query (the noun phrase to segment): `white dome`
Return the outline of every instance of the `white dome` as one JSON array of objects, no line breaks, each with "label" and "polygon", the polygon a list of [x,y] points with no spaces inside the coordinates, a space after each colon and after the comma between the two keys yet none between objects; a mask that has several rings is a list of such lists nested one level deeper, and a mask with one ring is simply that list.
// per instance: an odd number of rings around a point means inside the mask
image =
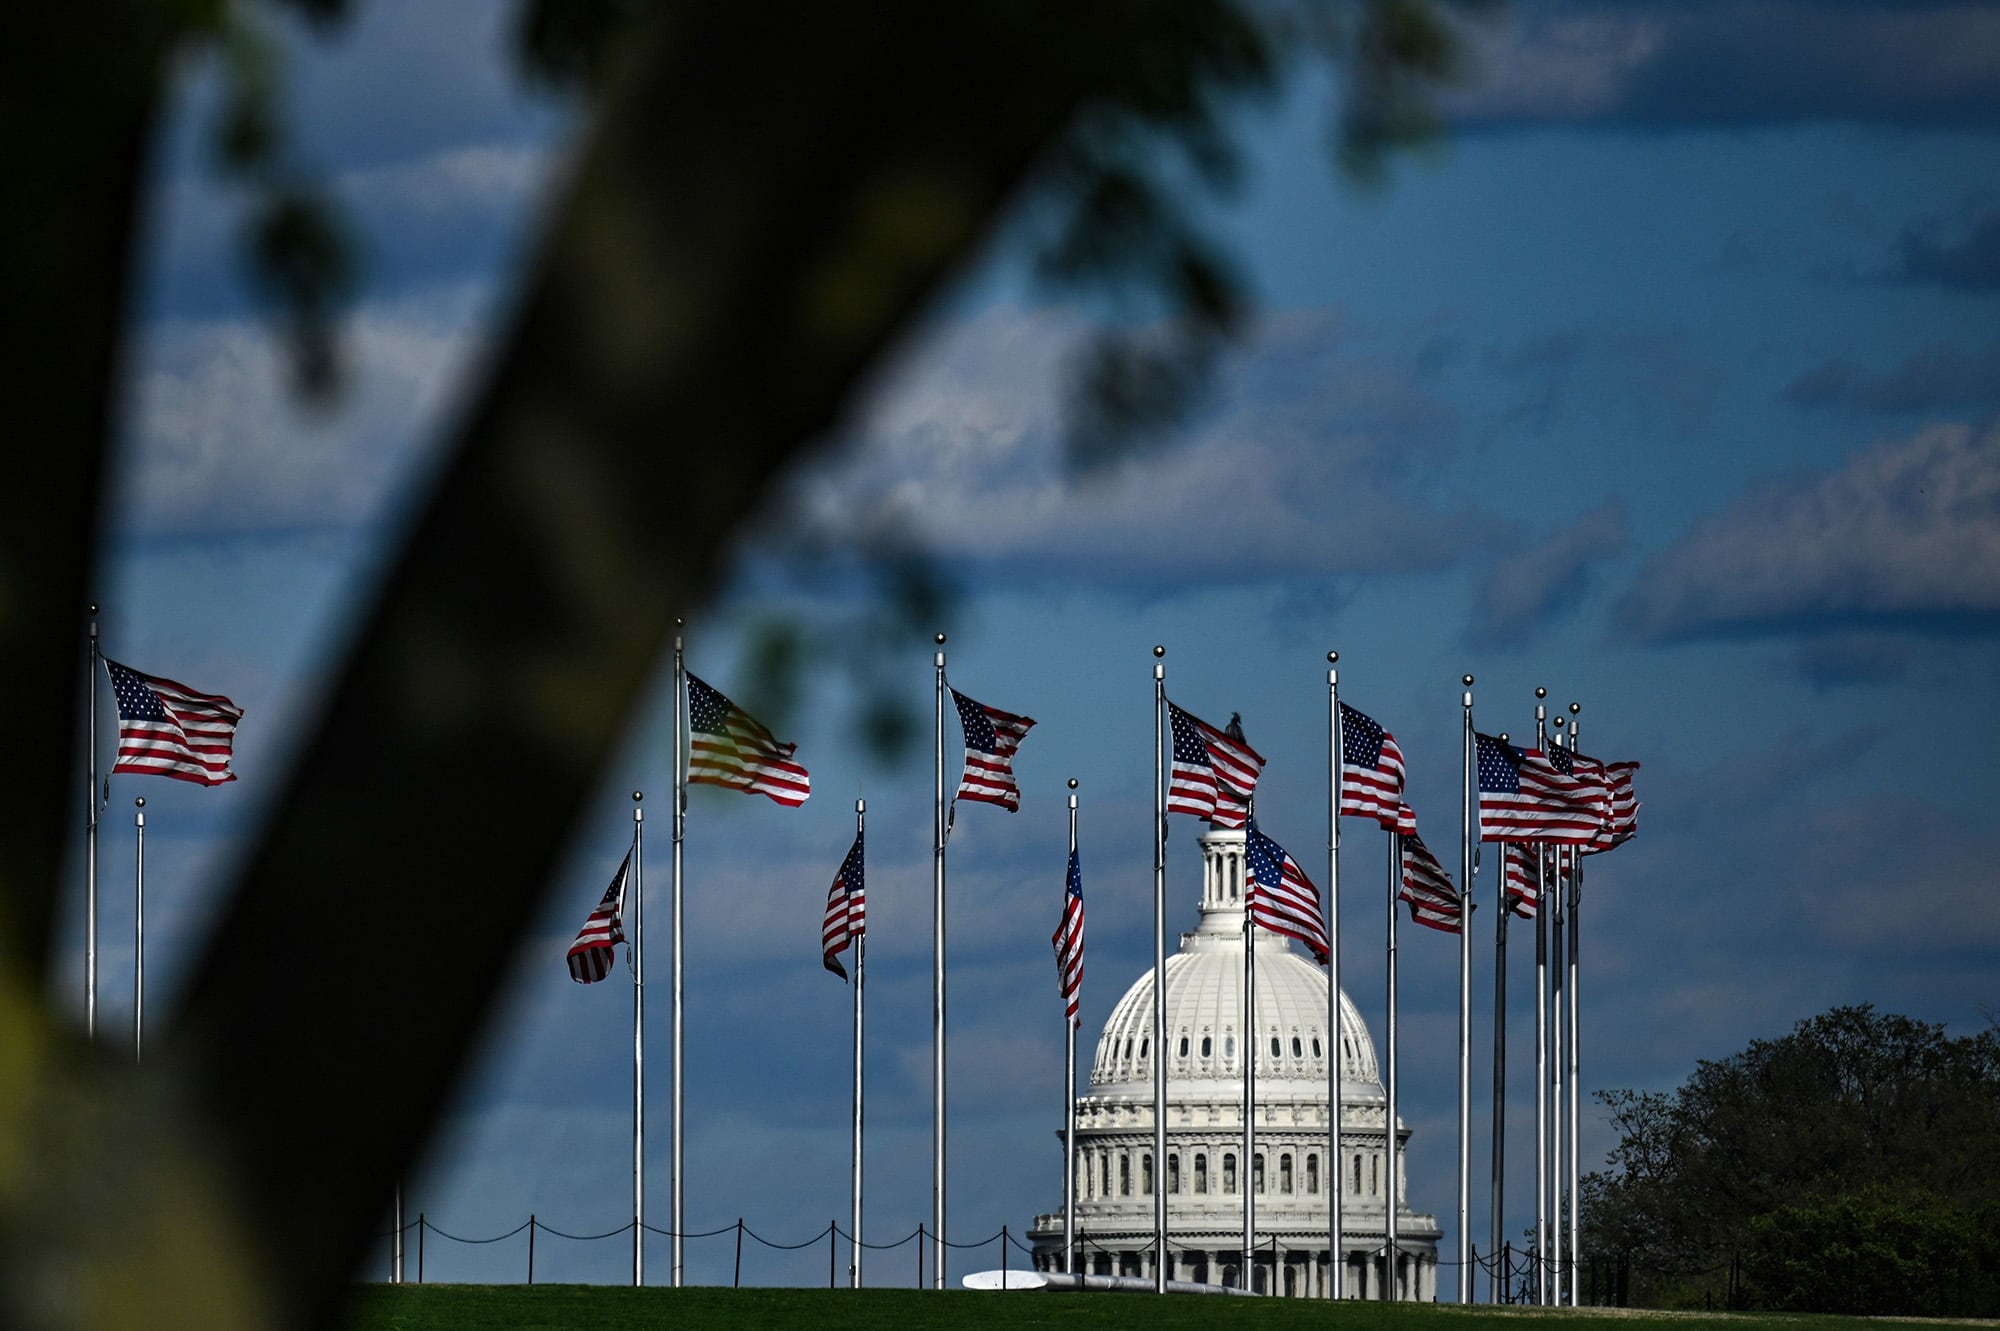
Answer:
[{"label": "white dome", "polygon": [[[1212,1082],[1241,1083],[1243,939],[1243,832],[1215,829],[1201,839],[1206,866],[1200,924],[1166,960],[1165,997],[1169,1084]],[[1256,932],[1255,1023],[1259,1096],[1282,1098],[1315,1090],[1323,1103],[1327,1082],[1328,973],[1287,938],[1259,928]],[[1132,1091],[1151,1095],[1154,976],[1149,968],[1117,1003],[1100,1036],[1090,1080],[1093,1093]],[[1383,1095],[1372,1039],[1351,1000],[1341,994],[1343,1096],[1380,1101]],[[1217,1092],[1205,1086],[1197,1094],[1204,1098]]]},{"label": "white dome", "polygon": [[[1434,1297],[1438,1230],[1435,1217],[1410,1208],[1404,1167],[1407,1126],[1389,1121],[1373,1043],[1355,1006],[1340,994],[1340,1128],[1336,1160],[1330,1125],[1328,974],[1289,938],[1255,929],[1254,1022],[1244,1023],[1245,833],[1211,828],[1198,841],[1204,862],[1200,920],[1164,966],[1165,1124],[1155,1126],[1154,974],[1142,974],[1116,1005],[1099,1038],[1090,1081],[1074,1104],[1075,1216],[1085,1262],[1099,1274],[1140,1275],[1155,1259],[1156,1184],[1167,1214],[1168,1278],[1239,1284],[1246,1198],[1254,1197],[1260,1255],[1256,1288],[1315,1295],[1329,1282],[1328,1234],[1335,1188],[1342,1194],[1340,1256],[1351,1293],[1379,1292],[1387,1279],[1379,1257],[1390,1222],[1387,1197],[1393,1185],[1400,1256],[1394,1286],[1406,1299]],[[1038,1215],[1031,1228],[1039,1270],[1062,1270],[1064,1215]],[[1244,1056],[1255,1053],[1254,1134],[1245,1130]]]}]

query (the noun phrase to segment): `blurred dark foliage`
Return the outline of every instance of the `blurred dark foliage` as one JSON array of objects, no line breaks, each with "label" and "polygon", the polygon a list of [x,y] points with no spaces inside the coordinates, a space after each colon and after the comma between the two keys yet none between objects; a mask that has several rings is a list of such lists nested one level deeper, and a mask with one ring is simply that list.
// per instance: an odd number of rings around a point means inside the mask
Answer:
[{"label": "blurred dark foliage", "polygon": [[[712,596],[736,535],[792,464],[832,432],[869,369],[1026,199],[1050,222],[1044,269],[1052,280],[1120,292],[1141,316],[1087,360],[1078,434],[1086,463],[1182,411],[1244,306],[1226,258],[1188,219],[1184,188],[1226,189],[1235,170],[1225,115],[1312,51],[1332,58],[1345,94],[1333,117],[1341,161],[1364,171],[1426,124],[1424,90],[1449,67],[1448,0],[1352,0],[1285,11],[1244,0],[1116,0],[1075,8],[901,0],[767,12],[736,4],[538,0],[522,7],[520,50],[528,78],[587,101],[580,146],[442,464],[330,680],[265,826],[242,854],[177,1011],[151,1029],[143,1068],[74,1032],[47,988],[65,849],[84,822],[82,616],[96,581],[101,483],[123,390],[143,185],[173,78],[200,54],[214,57],[225,91],[215,129],[217,163],[248,192],[244,253],[313,394],[338,387],[338,315],[360,286],[354,242],[289,132],[277,24],[337,31],[345,0],[99,0],[25,7],[0,46],[0,167],[10,191],[0,218],[0,347],[19,504],[0,535],[0,685],[16,701],[0,838],[0,1325],[26,1327],[313,1327],[339,1324],[342,1291],[455,1082],[548,881],[679,620]],[[945,603],[933,574],[893,559],[873,564],[889,600],[862,650],[889,653]],[[779,626],[761,636],[751,686],[780,698],[816,644]],[[411,907],[444,894],[449,924],[412,936]],[[477,791],[448,834],[434,814],[441,792]]]}]

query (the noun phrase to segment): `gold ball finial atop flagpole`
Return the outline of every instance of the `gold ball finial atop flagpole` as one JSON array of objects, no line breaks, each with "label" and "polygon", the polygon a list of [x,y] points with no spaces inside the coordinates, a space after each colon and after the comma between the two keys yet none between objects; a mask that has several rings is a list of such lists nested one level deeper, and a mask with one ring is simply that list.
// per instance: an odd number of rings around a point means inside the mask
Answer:
[{"label": "gold ball finial atop flagpole", "polygon": [[1580,703],[1572,702],[1569,706],[1569,711],[1573,716],[1580,712]]},{"label": "gold ball finial atop flagpole", "polygon": [[99,606],[95,602],[88,605],[88,613],[95,617],[99,612]]},{"label": "gold ball finial atop flagpole", "polygon": [[1498,736],[1499,741],[1503,743],[1511,743],[1511,738],[1510,733],[1506,731],[1501,731]]},{"label": "gold ball finial atop flagpole", "polygon": [[143,795],[135,798],[135,806],[142,810],[146,805],[146,799]]},{"label": "gold ball finial atop flagpole", "polygon": [[937,645],[943,645],[947,640],[946,635],[942,632],[935,633],[935,641]]},{"label": "gold ball finial atop flagpole", "polygon": [[1547,689],[1542,687],[1536,687],[1535,694],[1538,700],[1543,699],[1547,696]]},{"label": "gold ball finial atop flagpole", "polygon": [[1338,652],[1330,650],[1327,654],[1327,659],[1330,665],[1337,663],[1339,656]]},{"label": "gold ball finial atop flagpole", "polygon": [[1153,655],[1157,658],[1164,658],[1165,649],[1163,645],[1156,644],[1153,649]]},{"label": "gold ball finial atop flagpole", "polygon": [[1461,678],[1464,686],[1469,687],[1473,685],[1474,681],[1474,676],[1468,673]]},{"label": "gold ball finial atop flagpole", "polygon": [[1558,716],[1553,719],[1552,725],[1560,730],[1566,723],[1566,717]]},{"label": "gold ball finial atop flagpole", "polygon": [[643,801],[644,795],[642,790],[634,790],[631,795],[632,802],[637,803]]},{"label": "gold ball finial atop flagpole", "polygon": [[1078,780],[1075,778],[1069,778],[1067,783],[1069,790],[1074,790],[1078,788]]}]

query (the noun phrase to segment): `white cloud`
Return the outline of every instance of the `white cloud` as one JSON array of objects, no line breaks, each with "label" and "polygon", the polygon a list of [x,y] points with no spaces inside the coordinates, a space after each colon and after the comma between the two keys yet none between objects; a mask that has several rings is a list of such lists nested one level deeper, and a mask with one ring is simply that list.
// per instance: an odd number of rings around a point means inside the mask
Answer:
[{"label": "white cloud", "polygon": [[1620,605],[1626,621],[1653,640],[1762,634],[1874,624],[1986,631],[2000,622],[2000,508],[2000,426],[1939,425],[1857,452],[1840,469],[1766,486],[1706,520],[1650,561]]},{"label": "white cloud", "polygon": [[336,183],[336,193],[366,215],[387,220],[455,218],[475,213],[517,209],[542,186],[557,156],[541,145],[477,144],[446,149],[420,159],[346,173]]},{"label": "white cloud", "polygon": [[817,534],[840,539],[902,537],[941,557],[1033,569],[1090,566],[1097,577],[1223,581],[1257,573],[1388,571],[1445,566],[1461,556],[1465,522],[1416,496],[1409,473],[1453,431],[1451,412],[1417,386],[1415,376],[1320,313],[1273,319],[1248,340],[1219,376],[1208,410],[1169,444],[1137,447],[1108,476],[1073,475],[1062,456],[1063,388],[1069,360],[1088,332],[1066,312],[994,310],[941,331],[917,348],[851,430],[852,445],[796,481],[792,500]]},{"label": "white cloud", "polygon": [[344,324],[349,379],[341,398],[324,408],[298,402],[291,390],[289,353],[278,332],[255,318],[160,322],[144,331],[128,400],[128,427],[116,526],[142,532],[220,532],[315,526],[354,526],[378,519],[420,462],[432,455],[437,426],[474,349],[473,319],[484,293],[464,289],[363,308]]}]

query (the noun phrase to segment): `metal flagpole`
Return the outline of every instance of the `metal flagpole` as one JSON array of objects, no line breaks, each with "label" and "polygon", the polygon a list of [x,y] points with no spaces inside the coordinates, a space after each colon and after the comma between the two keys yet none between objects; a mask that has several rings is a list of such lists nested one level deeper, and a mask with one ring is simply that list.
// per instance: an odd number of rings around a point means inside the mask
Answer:
[{"label": "metal flagpole", "polygon": [[1166,1065],[1164,1003],[1165,930],[1165,845],[1166,835],[1164,749],[1165,702],[1164,683],[1164,645],[1154,645],[1155,772],[1154,959],[1153,978],[1154,1156],[1156,1167],[1154,1232],[1155,1262],[1155,1292],[1166,1293],[1167,1211],[1165,1188],[1157,1185],[1163,1180],[1165,1152]]},{"label": "metal flagpole", "polygon": [[[853,990],[853,1104],[851,1201],[850,1227],[852,1248],[850,1271],[851,1288],[861,1288],[864,1246],[863,1237],[864,1015],[865,958],[866,937],[865,931],[854,939],[855,972]],[[855,805],[857,842],[861,842],[865,832],[865,801],[857,798]],[[863,854],[863,881],[865,886],[865,844]]]},{"label": "metal flagpole", "polygon": [[[1550,1047],[1551,1108],[1550,1112],[1551,1241],[1549,1260],[1554,1279],[1550,1302],[1559,1305],[1563,1302],[1564,1273],[1566,1269],[1566,1194],[1563,1184],[1566,1124],[1564,1106],[1565,1003],[1567,995],[1562,958],[1563,927],[1567,916],[1563,882],[1563,847],[1557,846],[1554,853],[1555,881],[1551,895],[1553,907],[1549,923],[1555,953],[1550,970],[1551,1004]],[[1559,715],[1551,721],[1557,733],[1551,742],[1560,746],[1565,719]]]},{"label": "metal flagpole", "polygon": [[1462,1303],[1471,1303],[1471,1281],[1469,1227],[1469,1075],[1471,931],[1470,927],[1473,895],[1473,779],[1474,749],[1472,675],[1464,675],[1461,793],[1461,870],[1459,1018],[1458,1183],[1457,1206],[1458,1300]]},{"label": "metal flagpole", "polygon": [[947,636],[939,632],[934,638],[939,650],[935,652],[933,909],[933,1087],[932,1234],[935,1256],[932,1280],[934,1290],[946,1289],[946,1075],[945,1052],[946,1012],[945,963],[946,916],[946,823],[944,784],[945,653],[942,648]]},{"label": "metal flagpole", "polygon": [[[634,980],[634,1060],[633,1083],[634,1165],[634,1196],[633,1285],[644,1284],[644,1090],[643,1067],[644,1033],[643,862],[643,791],[633,791],[633,862],[627,885],[632,905],[632,934],[628,949]],[[679,845],[675,836],[675,878],[678,883]],[[677,679],[680,673],[679,640],[676,644]],[[680,1166],[677,1157],[672,1171],[677,1182]],[[676,733],[676,770],[678,774],[678,729]],[[678,1092],[679,1075],[674,1080]],[[678,1223],[673,1228],[678,1236]]]},{"label": "metal flagpole", "polygon": [[142,1059],[144,976],[144,934],[145,796],[135,798],[136,855],[135,866],[135,949],[133,1030],[135,1064]]},{"label": "metal flagpole", "polygon": [[[1392,830],[1388,834],[1389,857],[1389,889],[1387,919],[1387,1006],[1386,1039],[1387,1047],[1385,1133],[1390,1164],[1385,1194],[1385,1271],[1394,1273],[1399,1263],[1398,1242],[1399,1192],[1395,1153],[1397,1114],[1397,982],[1398,976],[1397,917],[1402,875],[1402,835]],[[1393,1283],[1385,1283],[1384,1299],[1394,1299]],[[1358,1169],[1355,1187],[1358,1195]]]},{"label": "metal flagpole", "polygon": [[683,918],[685,825],[688,802],[687,763],[688,688],[683,636],[677,631],[675,638],[675,711],[673,735],[674,798],[670,906],[671,954],[670,971],[671,1085],[670,1112],[670,1284],[677,1289],[683,1284],[684,1180],[684,928]]},{"label": "metal flagpole", "polygon": [[[1075,1273],[1076,1191],[1075,1167],[1076,1161],[1075,1067],[1076,1039],[1076,1023],[1068,1016],[1066,1001],[1062,1006],[1066,1053],[1064,1097],[1065,1113],[1064,1146],[1064,1224],[1063,1271]],[[1077,852],[1078,803],[1076,778],[1070,778],[1068,802],[1068,849],[1073,860]],[[1064,909],[1067,912],[1067,884]]]},{"label": "metal flagpole", "polygon": [[97,770],[97,670],[101,655],[99,643],[98,605],[90,604],[88,625],[88,656],[86,668],[87,726],[87,805],[85,861],[86,875],[85,969],[87,1037],[94,1039],[97,1002],[97,858],[100,803]]},{"label": "metal flagpole", "polygon": [[[1548,1028],[1547,919],[1549,912],[1544,844],[1536,841],[1532,845],[1535,867],[1536,915],[1534,920],[1536,1013],[1535,1057],[1536,1267],[1536,1301],[1538,1305],[1549,1302],[1548,1258],[1550,1237],[1548,1215],[1549,1191],[1547,1053]],[[1536,688],[1536,742],[1539,749],[1547,746],[1546,688]]]},{"label": "metal flagpole", "polygon": [[[1489,1301],[1498,1304],[1504,1300],[1505,1271],[1502,1266],[1504,1231],[1504,1183],[1506,1048],[1506,957],[1508,920],[1511,913],[1505,889],[1504,846],[1500,847],[1501,871],[1495,876],[1496,894],[1495,961],[1493,1029],[1494,1038],[1490,1217],[1489,1271]],[[1502,731],[1501,740],[1505,743],[1510,737]]]},{"label": "metal flagpole", "polygon": [[[1259,1035],[1255,1019],[1255,921],[1249,908],[1246,846],[1243,936],[1245,955],[1242,976],[1243,1016],[1241,1036],[1243,1091],[1243,1159],[1239,1177],[1243,1200],[1243,1288],[1255,1293],[1255,1103],[1255,1062]],[[1249,819],[1254,826],[1253,811]]]},{"label": "metal flagpole", "polygon": [[[1579,1206],[1580,1070],[1579,1066],[1580,1018],[1578,975],[1582,847],[1571,847],[1570,860],[1567,961],[1569,992],[1568,1016],[1569,1030],[1569,1059],[1568,1066],[1570,1131],[1567,1146],[1567,1184],[1570,1197],[1568,1247],[1570,1262],[1568,1301],[1570,1307],[1578,1306],[1580,1291],[1580,1223]],[[1569,742],[1572,753],[1578,752],[1578,741],[1580,704],[1574,702],[1569,706],[1571,721]]]},{"label": "metal flagpole", "polygon": [[392,1238],[391,1283],[401,1285],[404,1281],[404,1231],[402,1187],[400,1178],[394,1184],[392,1196]]},{"label": "metal flagpole", "polygon": [[1344,1297],[1344,1264],[1341,1241],[1343,1212],[1339,1172],[1341,1142],[1343,1035],[1340,1019],[1339,902],[1339,820],[1343,786],[1344,739],[1338,702],[1337,651],[1329,651],[1329,804],[1327,925],[1328,941],[1328,1008],[1326,1021],[1329,1122],[1326,1179],[1331,1182],[1329,1228],[1329,1298],[1338,1300]]}]

